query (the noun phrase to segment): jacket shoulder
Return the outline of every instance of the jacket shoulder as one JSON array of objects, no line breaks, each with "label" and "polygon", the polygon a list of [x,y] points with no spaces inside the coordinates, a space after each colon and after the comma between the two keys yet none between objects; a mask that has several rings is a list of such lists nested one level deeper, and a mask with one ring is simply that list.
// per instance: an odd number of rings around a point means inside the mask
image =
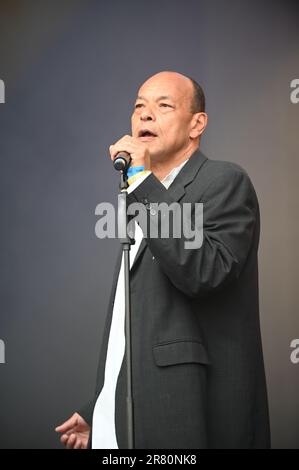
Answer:
[{"label": "jacket shoulder", "polygon": [[254,186],[246,170],[240,165],[233,162],[222,160],[216,160],[207,158],[197,175],[197,181],[194,181],[196,187],[200,186],[202,193],[201,193],[204,198],[209,197],[212,195],[222,194],[225,196],[226,193],[233,194],[241,193],[250,198],[254,206],[258,205],[258,200]]},{"label": "jacket shoulder", "polygon": [[234,178],[241,180],[245,182],[254,190],[253,184],[246,170],[240,165],[236,163],[228,161],[222,160],[216,160],[207,158],[204,165],[202,166],[201,177],[203,177],[208,185],[214,182],[224,180],[224,181],[229,180]]},{"label": "jacket shoulder", "polygon": [[204,168],[205,172],[211,174],[212,178],[217,178],[221,176],[225,177],[234,175],[237,173],[241,173],[246,178],[250,179],[246,170],[240,165],[236,163],[228,161],[222,160],[216,160],[208,158],[205,163]]}]

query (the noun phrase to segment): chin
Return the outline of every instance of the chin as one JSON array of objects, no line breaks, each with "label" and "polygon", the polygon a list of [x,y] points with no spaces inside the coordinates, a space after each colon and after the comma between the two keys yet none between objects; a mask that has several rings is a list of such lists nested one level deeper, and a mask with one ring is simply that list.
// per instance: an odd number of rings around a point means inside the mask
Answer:
[{"label": "chin", "polygon": [[149,147],[149,151],[150,157],[152,160],[159,160],[163,159],[164,155],[165,155],[165,151],[161,150],[151,149]]}]

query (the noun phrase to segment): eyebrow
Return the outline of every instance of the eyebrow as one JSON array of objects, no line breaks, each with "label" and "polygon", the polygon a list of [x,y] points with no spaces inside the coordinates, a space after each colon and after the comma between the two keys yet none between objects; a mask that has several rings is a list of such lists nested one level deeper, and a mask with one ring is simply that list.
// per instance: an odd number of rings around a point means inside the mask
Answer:
[{"label": "eyebrow", "polygon": [[[155,100],[158,101],[159,101],[164,99],[173,100],[173,97],[169,95],[163,95],[159,97]],[[137,96],[137,99],[139,99],[147,101],[147,99],[145,97],[141,96]]]}]

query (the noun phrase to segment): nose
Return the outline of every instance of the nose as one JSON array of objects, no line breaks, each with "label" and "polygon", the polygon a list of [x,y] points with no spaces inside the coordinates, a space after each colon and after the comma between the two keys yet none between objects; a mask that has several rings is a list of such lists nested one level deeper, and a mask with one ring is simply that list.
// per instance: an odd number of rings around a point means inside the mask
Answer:
[{"label": "nose", "polygon": [[154,120],[154,115],[151,109],[147,106],[143,108],[141,113],[140,115],[140,119],[143,121],[150,121]]}]

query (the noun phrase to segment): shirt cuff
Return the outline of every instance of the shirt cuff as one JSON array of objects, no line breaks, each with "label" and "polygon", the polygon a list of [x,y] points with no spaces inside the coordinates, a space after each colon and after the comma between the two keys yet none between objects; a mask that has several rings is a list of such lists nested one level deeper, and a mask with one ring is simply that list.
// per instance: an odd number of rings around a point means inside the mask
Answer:
[{"label": "shirt cuff", "polygon": [[141,184],[152,172],[150,171],[146,172],[148,173],[144,173],[137,178],[127,189],[127,193],[129,194]]}]

